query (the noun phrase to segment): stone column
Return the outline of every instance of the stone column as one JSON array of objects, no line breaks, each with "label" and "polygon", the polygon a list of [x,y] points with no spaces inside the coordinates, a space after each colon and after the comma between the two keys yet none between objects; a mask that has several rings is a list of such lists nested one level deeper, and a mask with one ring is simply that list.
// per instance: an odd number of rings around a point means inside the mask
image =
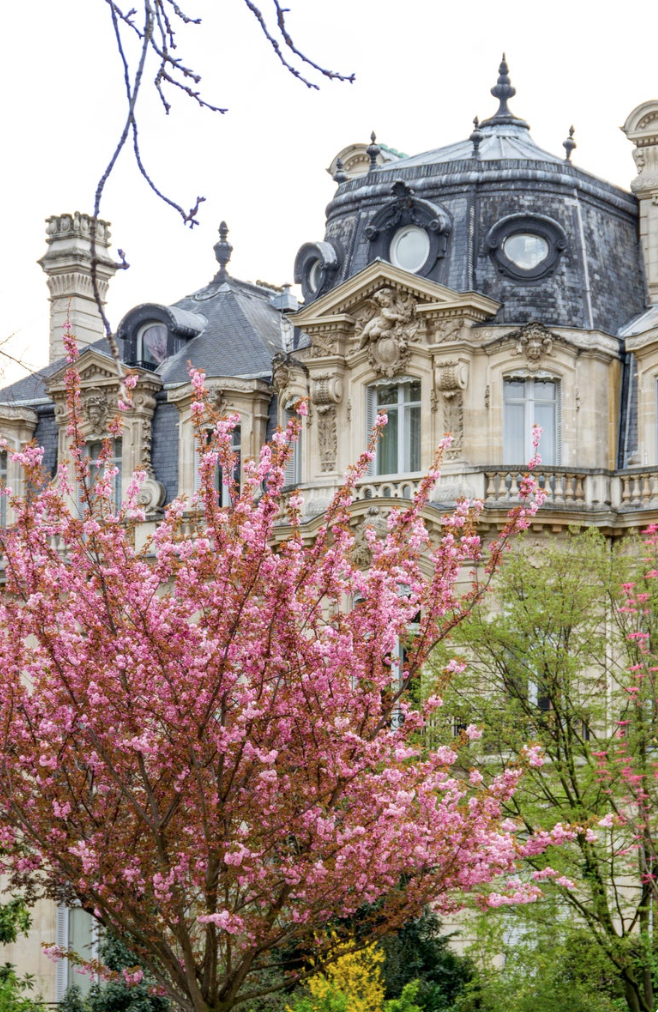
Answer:
[{"label": "stone column", "polygon": [[[47,275],[50,294],[50,363],[63,357],[63,325],[69,315],[73,331],[82,349],[104,337],[103,323],[94,298],[92,282],[92,254],[91,233],[93,217],[77,212],[49,217],[46,232],[48,247],[46,254],[38,261]],[[109,282],[118,267],[107,253],[110,243],[109,223],[99,219],[96,224],[96,251],[98,287],[101,300],[105,303]]]},{"label": "stone column", "polygon": [[649,302],[653,305],[658,304],[658,99],[644,103],[633,110],[622,128],[628,138],[634,145],[633,155],[639,175],[631,182],[631,188],[639,200],[640,222],[640,239],[644,260]]}]

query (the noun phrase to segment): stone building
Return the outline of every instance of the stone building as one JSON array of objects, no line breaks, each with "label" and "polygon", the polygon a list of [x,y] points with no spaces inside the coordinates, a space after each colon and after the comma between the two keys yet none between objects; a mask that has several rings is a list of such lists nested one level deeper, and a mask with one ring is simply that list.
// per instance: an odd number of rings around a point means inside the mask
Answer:
[{"label": "stone building", "polygon": [[[432,524],[462,494],[484,499],[483,529],[495,530],[515,500],[535,421],[543,427],[541,480],[549,494],[533,525],[536,535],[594,523],[612,536],[658,519],[658,101],[648,101],[631,112],[623,128],[632,145],[637,171],[629,193],[575,166],[572,130],[560,155],[542,151],[508,103],[515,95],[504,59],[492,93],[499,108],[463,141],[410,157],[376,143],[348,145],[329,166],[338,188],[327,210],[325,237],[302,244],[293,267],[304,300],[300,308],[290,289],[237,280],[229,273],[231,249],[223,222],[215,249],[218,269],[209,283],[172,305],[141,304],[126,314],[117,331],[123,357],[139,374],[133,405],[114,453],[123,488],[139,463],[148,473],[142,501],[153,524],[174,496],[194,493],[196,476],[188,361],[205,370],[216,404],[241,418],[233,440],[242,460],[254,454],[300,396],[310,397],[310,411],[290,466],[289,483],[303,487],[309,532],[325,509],[347,465],[363,450],[378,407],[390,417],[369,474],[360,482],[353,508],[354,525],[361,532],[411,495],[446,430],[454,436],[427,519]],[[79,214],[49,218],[43,268],[47,275],[51,302],[50,365],[0,392],[0,431],[12,448],[34,438],[46,448],[45,464],[52,472],[67,453],[61,326],[70,299],[73,328],[84,346],[80,359],[84,423],[92,460],[115,409],[119,385],[92,295],[90,218]],[[57,935],[61,944],[87,930],[78,911],[52,910],[39,907],[35,941]],[[37,973],[45,1000],[58,1000],[67,983],[66,964],[55,973],[33,947],[29,968]],[[99,223],[97,238],[101,297],[114,271],[106,223]],[[17,484],[5,451],[0,466],[10,486]]]}]

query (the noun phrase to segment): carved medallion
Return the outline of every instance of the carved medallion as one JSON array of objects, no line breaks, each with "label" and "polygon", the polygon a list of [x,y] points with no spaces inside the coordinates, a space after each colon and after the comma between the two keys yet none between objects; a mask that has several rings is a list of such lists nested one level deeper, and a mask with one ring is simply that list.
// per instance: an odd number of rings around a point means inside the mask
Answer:
[{"label": "carved medallion", "polygon": [[369,566],[373,556],[365,533],[369,528],[374,529],[377,537],[382,538],[386,536],[388,530],[387,517],[389,511],[375,505],[369,507],[360,523],[355,527],[354,542],[351,554],[353,564],[360,568],[365,568]]}]

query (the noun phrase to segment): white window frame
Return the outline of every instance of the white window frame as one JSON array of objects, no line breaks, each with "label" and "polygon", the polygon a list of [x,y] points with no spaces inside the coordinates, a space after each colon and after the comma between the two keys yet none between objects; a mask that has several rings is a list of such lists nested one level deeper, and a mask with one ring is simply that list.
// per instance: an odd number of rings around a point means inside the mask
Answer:
[{"label": "white window frame", "polygon": [[[113,491],[114,503],[118,510],[122,502],[123,458],[123,437],[111,437],[112,445],[112,455],[105,461],[104,470],[117,465],[118,473],[114,478],[114,487]],[[98,455],[92,458],[90,454],[90,446],[97,445],[102,447],[103,439],[90,439],[86,442],[84,451],[89,468],[89,488],[92,493],[96,481],[100,474],[100,470],[97,463]]]},{"label": "white window frame", "polygon": [[[61,1003],[70,984],[77,983],[85,995],[94,982],[94,978],[80,974],[73,978],[71,963],[66,959],[59,959],[55,967],[55,1003]],[[62,903],[58,903],[56,914],[56,945],[65,951],[71,947],[70,930],[70,908]],[[91,919],[91,944],[88,956],[89,960],[96,959],[98,955],[98,924],[89,913],[85,915]],[[77,953],[84,958],[87,953]]]},{"label": "white window frame", "polygon": [[[303,419],[300,419],[302,423],[296,443],[292,444],[292,453],[286,465],[285,474],[284,487],[295,487],[301,484],[302,478],[302,455],[303,433]],[[296,413],[292,402],[283,407],[283,426],[284,430]]]},{"label": "white window frame", "polygon": [[[545,466],[560,466],[562,461],[562,382],[559,376],[542,372],[533,373],[519,372],[503,375],[503,464],[524,465],[534,456],[533,439],[533,428],[535,421],[535,406],[538,402],[549,403],[545,398],[535,398],[534,393],[534,382],[550,382],[555,384],[554,411],[555,409],[554,427],[555,431],[554,462]],[[524,404],[524,447],[525,459],[520,461],[509,459],[507,433],[509,424],[507,408],[507,404]],[[507,398],[505,385],[509,382],[521,382],[525,383],[524,397]],[[539,452],[545,459],[546,451],[542,454],[542,446],[540,442]]]},{"label": "white window frame", "polygon": [[[366,441],[369,441],[378,413],[386,411],[386,406],[377,406],[377,390],[384,386],[397,386],[398,429],[397,450],[398,470],[393,472],[384,472],[380,470],[380,440],[377,446],[376,455],[369,467],[368,472],[370,476],[384,477],[393,474],[415,474],[421,471],[421,442],[419,441],[417,468],[405,468],[405,452],[406,430],[408,423],[408,410],[417,406],[420,410],[421,436],[422,440],[422,382],[420,377],[402,376],[376,382],[368,385],[366,392],[367,398],[366,421]],[[421,387],[421,392],[417,401],[405,401],[403,397],[403,388],[413,383],[418,383]]]},{"label": "white window frame", "polygon": [[[236,476],[238,491],[241,487],[242,448],[241,443],[241,423],[239,422],[231,432],[231,450],[237,455],[236,468]],[[218,496],[219,505],[223,507],[232,505],[231,496],[231,483],[220,482],[221,466],[217,461],[214,483]],[[194,461],[194,477],[193,490],[195,494],[200,490],[200,456],[195,436]],[[210,436],[212,429],[206,429],[207,435]]]}]

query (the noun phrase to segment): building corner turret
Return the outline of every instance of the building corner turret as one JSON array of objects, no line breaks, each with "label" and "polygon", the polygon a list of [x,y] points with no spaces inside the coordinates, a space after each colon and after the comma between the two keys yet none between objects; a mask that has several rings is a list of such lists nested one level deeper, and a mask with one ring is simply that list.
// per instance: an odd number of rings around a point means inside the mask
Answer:
[{"label": "building corner turret", "polygon": [[658,305],[658,99],[642,103],[631,112],[622,129],[628,138],[634,145],[633,156],[639,173],[630,186],[639,200],[640,225],[640,240],[644,259],[648,300],[651,305]]},{"label": "building corner turret", "polygon": [[[49,362],[56,361],[64,356],[63,328],[68,316],[74,333],[81,347],[89,346],[104,336],[103,324],[94,296],[92,277],[92,244],[94,220],[91,215],[76,213],[51,216],[46,222],[47,252],[38,262],[46,274],[50,297],[50,319]],[[118,266],[107,253],[110,243],[109,223],[98,218],[96,222],[95,237],[98,290],[102,303],[105,304],[109,283]]]}]

